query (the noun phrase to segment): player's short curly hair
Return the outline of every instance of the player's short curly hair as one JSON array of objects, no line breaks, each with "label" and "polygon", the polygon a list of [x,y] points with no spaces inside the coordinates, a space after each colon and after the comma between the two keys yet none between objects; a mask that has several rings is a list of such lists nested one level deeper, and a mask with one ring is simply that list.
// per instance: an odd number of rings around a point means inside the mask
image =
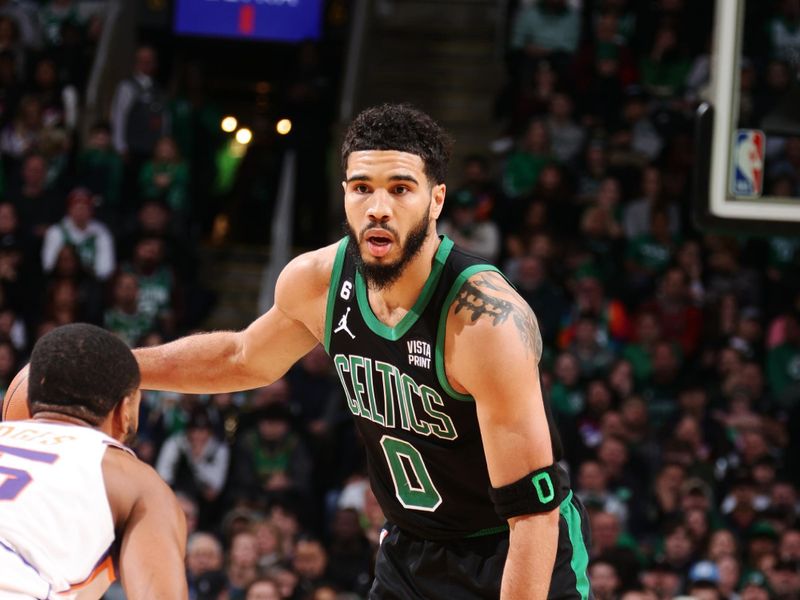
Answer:
[{"label": "player's short curly hair", "polygon": [[131,351],[119,338],[94,325],[78,323],[56,328],[38,340],[31,354],[28,396],[31,413],[52,411],[77,417],[98,426],[121,400],[135,391],[140,385],[140,373],[138,364]]},{"label": "player's short curly hair", "polygon": [[422,159],[426,176],[433,185],[445,182],[452,144],[450,136],[430,116],[408,104],[383,104],[363,110],[353,121],[345,134],[341,150],[342,168],[346,172],[348,158],[352,152],[370,150],[394,150],[417,155]]}]

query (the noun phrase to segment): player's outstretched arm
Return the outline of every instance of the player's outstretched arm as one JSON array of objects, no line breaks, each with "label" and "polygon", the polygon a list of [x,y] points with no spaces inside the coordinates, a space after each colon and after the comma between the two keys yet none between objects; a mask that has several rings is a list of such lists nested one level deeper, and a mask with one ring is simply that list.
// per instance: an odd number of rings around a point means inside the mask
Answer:
[{"label": "player's outstretched arm", "polygon": [[300,358],[313,348],[323,337],[326,297],[335,251],[334,245],[296,257],[282,272],[277,283],[275,305],[241,332],[223,331],[188,336],[167,344],[150,348],[139,348],[134,351],[142,373],[142,388],[174,391],[188,393],[214,393],[246,390],[268,385],[278,379]]},{"label": "player's outstretched arm", "polygon": [[119,449],[111,448],[106,453],[103,462],[104,477],[117,533],[122,538],[119,559],[120,580],[128,600],[178,600],[188,598],[188,593],[184,561],[187,535],[185,517],[172,491],[152,468]]},{"label": "player's outstretched arm", "polygon": [[[552,465],[553,459],[550,435],[539,382],[538,365],[542,352],[542,342],[537,321],[531,309],[498,273],[487,272],[475,275],[465,283],[450,309],[445,344],[445,369],[450,382],[457,391],[463,391],[474,396],[492,487],[499,488],[515,483],[534,471]],[[558,509],[510,518],[510,547],[503,577],[501,599],[546,599],[554,565],[558,539]]]}]

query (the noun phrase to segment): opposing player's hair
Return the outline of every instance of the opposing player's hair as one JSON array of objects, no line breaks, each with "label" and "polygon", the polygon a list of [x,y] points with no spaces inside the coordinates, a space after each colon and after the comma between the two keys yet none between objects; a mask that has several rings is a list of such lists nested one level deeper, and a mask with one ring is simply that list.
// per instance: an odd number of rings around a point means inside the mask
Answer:
[{"label": "opposing player's hair", "polygon": [[424,163],[424,171],[431,184],[440,184],[445,182],[452,144],[451,138],[430,116],[408,104],[383,104],[362,111],[352,122],[344,136],[341,153],[342,169],[346,171],[348,158],[352,152],[374,150],[392,150],[418,155]]},{"label": "opposing player's hair", "polygon": [[28,396],[31,413],[51,411],[80,418],[93,425],[99,425],[124,397],[133,393],[140,385],[140,373],[138,365],[131,351],[119,338],[94,325],[81,323],[62,326],[51,331],[38,340],[31,354]]}]

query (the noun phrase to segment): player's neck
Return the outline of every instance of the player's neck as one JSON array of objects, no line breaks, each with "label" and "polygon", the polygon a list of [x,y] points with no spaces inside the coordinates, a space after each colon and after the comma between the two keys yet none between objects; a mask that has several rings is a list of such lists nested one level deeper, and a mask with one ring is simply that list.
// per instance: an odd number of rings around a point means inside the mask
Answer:
[{"label": "player's neck", "polygon": [[379,318],[390,315],[398,309],[410,310],[417,300],[431,272],[433,261],[440,244],[440,239],[434,230],[428,237],[416,257],[407,264],[399,278],[392,284],[380,290],[370,289],[368,293],[370,303],[375,313]]},{"label": "player's neck", "polygon": [[87,427],[95,429],[100,429],[97,426],[81,418],[52,411],[38,411],[32,418],[36,421],[76,425]]}]

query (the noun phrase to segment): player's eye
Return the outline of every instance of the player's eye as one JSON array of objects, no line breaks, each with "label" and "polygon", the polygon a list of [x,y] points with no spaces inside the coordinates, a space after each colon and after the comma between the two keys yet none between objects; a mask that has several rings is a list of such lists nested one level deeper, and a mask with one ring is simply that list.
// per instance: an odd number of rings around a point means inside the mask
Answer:
[{"label": "player's eye", "polygon": [[401,185],[400,186],[396,186],[393,191],[394,194],[398,195],[402,195],[410,191],[408,187]]},{"label": "player's eye", "polygon": [[363,184],[358,184],[353,187],[354,192],[362,194],[367,193],[368,193],[369,189],[367,185]]}]

